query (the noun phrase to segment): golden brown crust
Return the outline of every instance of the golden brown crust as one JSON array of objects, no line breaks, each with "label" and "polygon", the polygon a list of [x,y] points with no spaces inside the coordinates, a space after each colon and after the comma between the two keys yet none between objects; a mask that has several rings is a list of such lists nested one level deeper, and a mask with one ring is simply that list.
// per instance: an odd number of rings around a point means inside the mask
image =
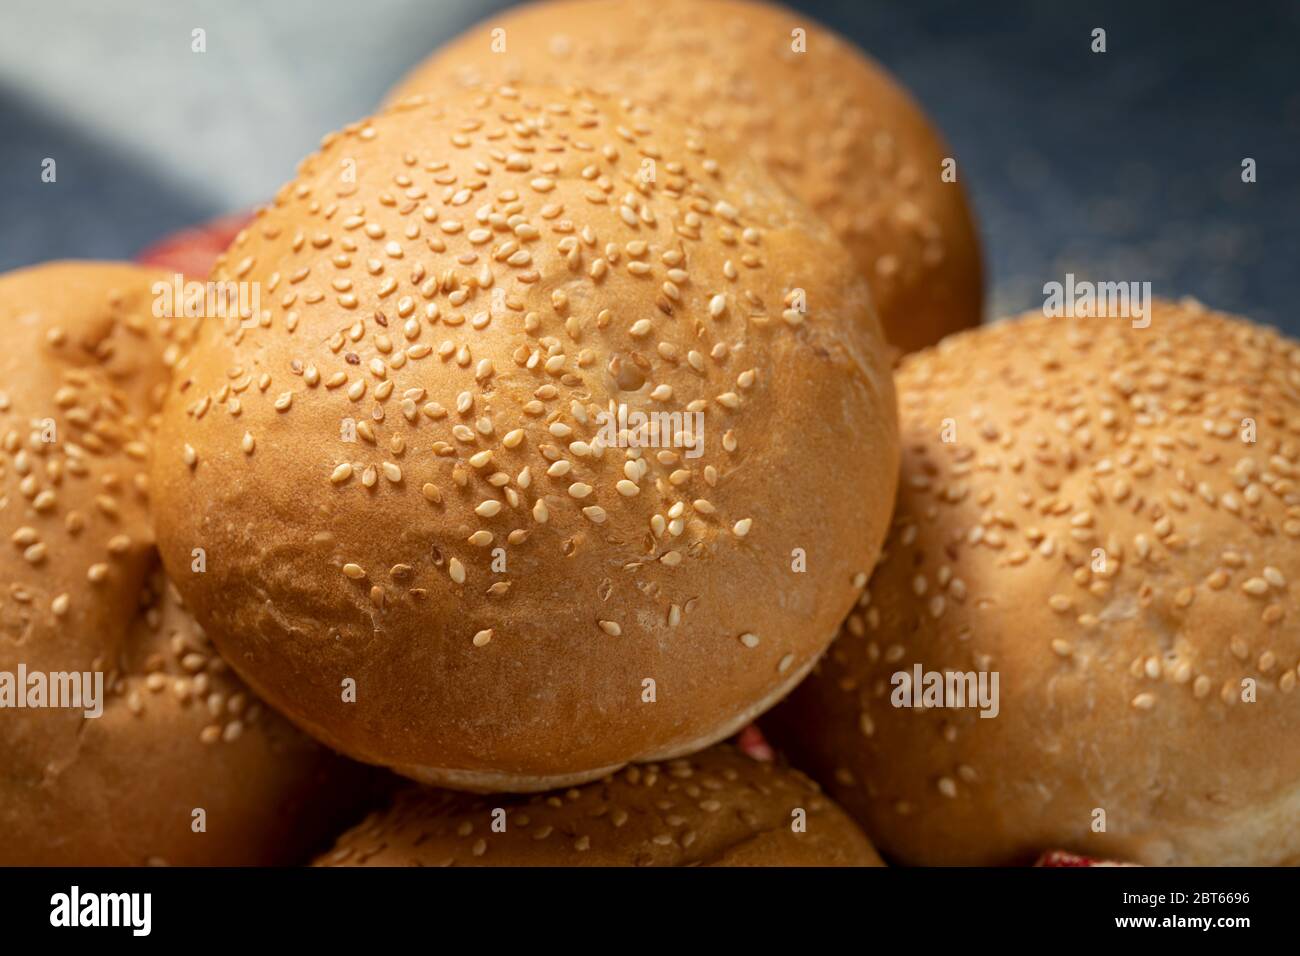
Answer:
[{"label": "golden brown crust", "polygon": [[[7,673],[102,672],[103,716],[87,719],[82,708],[0,709],[0,741],[4,770],[0,793],[0,865],[131,865],[151,862],[244,864],[293,861],[338,819],[332,801],[306,801],[316,787],[327,783],[344,790],[340,762],[257,703],[227,669],[157,574],[146,500],[147,419],[166,382],[175,328],[151,315],[153,273],[136,267],[92,263],[57,263],[0,277],[0,324],[6,332],[0,407],[0,527],[5,543],[0,555],[0,671]],[[206,833],[192,832],[192,810],[206,811]]]},{"label": "golden brown crust", "polygon": [[344,763],[270,711],[228,669],[159,572],[141,594],[142,607],[131,624],[119,659],[105,675],[106,700],[102,717],[83,720],[80,712],[42,711],[0,715],[15,760],[11,767],[43,770],[11,779],[0,822],[5,838],[0,857],[6,865],[284,865],[298,862],[363,803],[366,784],[362,768]]},{"label": "golden brown crust", "polygon": [[[898,477],[892,379],[865,285],[827,229],[754,165],[596,93],[506,90],[393,109],[333,136],[235,242],[213,275],[263,284],[263,314],[255,329],[207,322],[197,347],[183,359],[162,423],[154,471],[159,537],[174,580],[227,657],[256,689],[323,740],[352,755],[452,785],[535,789],[557,775],[591,779],[629,760],[711,742],[822,651],[875,559]],[[598,416],[614,403],[636,410],[703,414],[703,454],[689,458],[683,449],[603,447]],[[188,573],[193,548],[206,549],[207,572]],[[807,572],[792,571],[794,549],[807,552]],[[342,702],[344,680],[356,680],[356,703]],[[350,420],[358,440],[339,440]],[[339,178],[355,162],[356,182]]]},{"label": "golden brown crust", "polygon": [[[1151,864],[1275,864],[1300,861],[1300,838],[1291,822],[1300,803],[1298,587],[1300,567],[1300,346],[1274,332],[1188,302],[1157,302],[1149,329],[1122,319],[1050,319],[1032,315],[956,337],[904,361],[898,376],[904,455],[898,507],[884,557],[856,611],[815,673],[765,727],[865,825],[887,857],[912,864],[993,864],[1023,861],[1050,847]],[[998,671],[1001,713],[987,720],[971,709],[911,710],[890,706],[891,676],[919,662],[925,671]],[[957,440],[944,442],[945,419]],[[1102,810],[1106,832],[1093,831]]]},{"label": "golden brown crust", "polygon": [[[147,514],[147,418],[154,397],[165,387],[166,371],[156,325],[150,316],[149,271],[129,266],[92,263],[59,263],[11,273],[0,278],[0,326],[6,330],[7,346],[0,355],[0,442],[0,512],[6,543],[0,554],[0,577],[5,589],[0,607],[4,637],[69,668],[84,669],[102,653],[115,654],[120,649],[151,559],[153,538]],[[85,634],[99,635],[98,646],[84,641]]]},{"label": "golden brown crust", "polygon": [[[783,184],[830,222],[869,280],[888,340],[910,352],[981,321],[982,275],[978,238],[962,185],[941,180],[942,162],[953,155],[914,101],[882,67],[806,15],[774,4],[717,0],[570,0],[525,4],[485,22],[443,48],[407,76],[390,95],[390,100],[486,82],[580,83],[618,91],[678,113],[691,125],[736,139]],[[804,31],[805,53],[792,51],[795,30]]]},{"label": "golden brown crust", "polygon": [[483,797],[414,787],[399,793],[390,809],[375,813],[341,837],[334,848],[316,862],[325,866],[881,866],[882,862],[858,827],[802,774],[778,765],[756,761],[722,744],[688,758],[633,767],[576,789],[522,797]]}]

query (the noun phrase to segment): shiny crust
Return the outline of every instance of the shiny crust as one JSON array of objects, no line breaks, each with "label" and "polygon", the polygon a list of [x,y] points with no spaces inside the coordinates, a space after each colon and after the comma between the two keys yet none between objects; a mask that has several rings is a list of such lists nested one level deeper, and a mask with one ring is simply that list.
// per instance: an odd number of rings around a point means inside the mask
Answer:
[{"label": "shiny crust", "polygon": [[[213,277],[262,282],[265,308],[257,324],[207,322],[167,401],[153,474],[162,554],[187,601],[244,678],[316,736],[363,761],[419,769],[423,780],[591,780],[613,765],[715,740],[820,654],[875,559],[895,491],[897,442],[892,376],[865,285],[827,229],[747,160],[594,92],[508,89],[403,105],[334,135],[232,245]],[[615,401],[634,409],[703,413],[705,442],[698,459],[675,449],[599,449],[597,415]],[[192,548],[207,550],[207,573],[188,573]],[[345,419],[357,424],[357,442],[340,441]],[[794,548],[807,553],[807,572],[792,571]],[[356,680],[357,703],[341,701],[346,679]],[[358,182],[339,181],[345,162],[355,161]]]}]

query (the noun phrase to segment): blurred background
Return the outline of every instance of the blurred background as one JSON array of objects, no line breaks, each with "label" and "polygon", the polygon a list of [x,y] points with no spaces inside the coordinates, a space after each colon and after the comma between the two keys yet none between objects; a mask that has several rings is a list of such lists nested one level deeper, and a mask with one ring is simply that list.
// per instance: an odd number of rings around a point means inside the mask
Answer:
[{"label": "blurred background", "polygon": [[[1300,333],[1300,313],[1290,303],[1300,257],[1300,5],[1284,0],[1238,4],[1111,0],[1070,3],[1022,0],[790,0],[793,5],[852,39],[904,81],[945,133],[975,204],[983,235],[992,316],[1042,305],[1042,284],[1070,272],[1151,281],[1156,295],[1193,295],[1210,304]],[[4,0],[0,21],[0,271],[61,257],[128,258],[170,232],[258,204],[271,195],[327,132],[368,114],[394,82],[442,41],[511,3],[506,0],[177,0],[111,4],[96,0]],[[1107,30],[1107,53],[1091,53],[1091,30]],[[41,182],[43,159],[57,161],[57,183]],[[1257,183],[1242,183],[1242,159],[1257,162]],[[194,29],[206,30],[207,53],[190,52]]]}]

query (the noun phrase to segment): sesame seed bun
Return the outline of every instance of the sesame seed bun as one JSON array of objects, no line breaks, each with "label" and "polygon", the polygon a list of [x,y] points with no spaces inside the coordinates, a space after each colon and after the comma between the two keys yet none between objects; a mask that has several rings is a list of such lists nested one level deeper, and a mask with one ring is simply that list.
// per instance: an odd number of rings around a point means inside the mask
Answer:
[{"label": "sesame seed bun", "polygon": [[[580,83],[627,94],[659,108],[673,110],[692,126],[727,136],[765,164],[774,177],[830,222],[870,282],[888,341],[909,351],[933,343],[948,333],[978,324],[982,311],[982,280],[978,238],[961,184],[941,181],[942,162],[953,154],[912,98],[879,64],[804,13],[773,4],[719,0],[570,0],[566,2],[526,3],[481,24],[433,55],[399,83],[389,100],[487,82]],[[805,52],[794,52],[795,30],[804,30]]]},{"label": "sesame seed bun", "polygon": [[[1147,864],[1250,865],[1300,863],[1300,837],[1293,824],[1300,801],[1300,695],[1297,691],[1300,545],[1300,346],[1271,330],[1187,302],[1156,302],[1149,329],[1118,318],[1048,319],[1038,314],[961,335],[905,360],[897,375],[904,447],[903,474],[893,529],[869,588],[815,674],[764,727],[863,824],[887,857],[911,864],[997,864],[1027,861],[1050,848]],[[976,709],[892,706],[894,673],[924,671],[999,673],[998,716],[984,719]]]},{"label": "sesame seed bun", "polygon": [[[332,136],[218,261],[213,278],[261,283],[264,309],[252,328],[210,320],[179,368],[165,407],[153,472],[157,525],[164,560],[187,603],[249,684],[313,734],[344,752],[433,784],[480,790],[541,790],[601,777],[625,763],[690,753],[734,732],[789,690],[827,645],[876,557],[897,483],[896,416],[888,356],[863,282],[828,229],[754,164],[602,95],[524,88],[394,108]],[[602,427],[600,416],[620,404],[630,412],[699,412],[704,433],[698,456],[681,447],[634,448]],[[192,549],[205,549],[206,572],[190,573]]]},{"label": "sesame seed bun", "polygon": [[[102,673],[101,716],[86,717],[86,707],[0,708],[0,865],[253,864],[299,860],[337,822],[345,777],[336,758],[258,703],[220,660],[160,577],[147,508],[146,466],[150,410],[164,390],[177,329],[151,315],[153,272],[120,264],[58,263],[0,276],[0,324],[8,337],[0,361],[0,530],[5,542],[0,554],[0,670],[7,674]],[[206,832],[193,832],[195,808],[206,813]],[[321,786],[333,787],[331,800],[319,800]]]},{"label": "sesame seed bun", "polygon": [[479,797],[415,786],[398,794],[390,808],[374,814],[348,832],[316,864],[327,866],[882,866],[878,855],[853,821],[802,774],[771,762],[758,762],[721,744],[690,757],[630,768],[579,788],[528,797]]}]

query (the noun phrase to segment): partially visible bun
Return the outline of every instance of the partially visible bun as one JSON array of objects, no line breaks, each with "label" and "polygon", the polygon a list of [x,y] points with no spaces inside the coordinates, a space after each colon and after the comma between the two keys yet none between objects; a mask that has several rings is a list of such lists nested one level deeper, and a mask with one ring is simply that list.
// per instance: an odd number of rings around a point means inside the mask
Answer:
[{"label": "partially visible bun", "polygon": [[[14,740],[17,719],[27,721],[15,746],[6,751],[24,756],[7,769],[44,766],[44,773],[8,783],[0,816],[0,861],[7,865],[281,865],[295,863],[319,848],[320,840],[362,805],[368,791],[367,770],[331,754],[264,706],[227,667],[182,605],[174,589],[159,571],[151,576],[118,658],[105,675],[106,699],[102,717],[84,720],[80,712],[27,711],[22,718],[0,713],[0,740]],[[12,653],[5,653],[3,668],[11,670]],[[36,667],[31,655],[22,656],[30,671]]]},{"label": "partially visible bun", "polygon": [[[438,95],[458,86],[521,81],[557,84],[579,83],[618,92],[679,114],[685,124],[731,138],[833,226],[868,279],[889,341],[909,351],[933,343],[947,334],[979,323],[982,312],[982,274],[978,238],[962,185],[942,178],[944,161],[953,155],[915,101],[878,63],[804,13],[773,4],[727,0],[566,0],[520,5],[472,29],[418,66],[390,94],[390,102],[421,94]],[[805,52],[793,48],[802,38]]]},{"label": "partially visible bun", "polygon": [[[150,410],[166,384],[172,325],[151,315],[153,273],[133,266],[63,262],[0,277],[0,326],[6,331],[6,348],[0,356],[0,671],[13,683],[20,674],[90,673],[102,675],[102,716],[85,717],[85,708],[0,708],[0,865],[259,864],[299,861],[355,802],[357,769],[315,744],[260,704],[225,666],[157,571],[145,482]],[[195,832],[199,811],[206,831]]]},{"label": "partially visible bun", "polygon": [[[148,419],[167,383],[166,340],[175,330],[151,317],[151,286],[155,273],[129,265],[67,262],[0,275],[0,325],[6,336],[0,359],[0,571],[5,590],[0,596],[0,654],[7,665],[34,654],[56,669],[86,670],[96,661],[107,664],[120,653],[154,559],[147,493]],[[0,711],[0,729],[32,716],[31,712]]]},{"label": "partially visible bun", "polygon": [[[1149,864],[1259,865],[1300,863],[1300,629],[1300,343],[1190,302],[1155,302],[1147,329],[1126,319],[1025,317],[958,336],[905,360],[897,376],[905,451],[899,500],[884,556],[858,606],[815,673],[763,728],[860,820],[887,858],[910,864],[988,865],[1031,861],[1046,849]],[[917,665],[927,672],[999,676],[996,716],[980,717],[980,706],[893,707],[895,674],[911,675]]]},{"label": "partially visible bun", "polygon": [[660,764],[634,766],[579,788],[528,797],[481,797],[416,787],[400,792],[390,809],[375,814],[342,836],[317,865],[342,866],[875,866],[884,865],[857,826],[800,773],[772,763],[755,761],[724,744],[694,755]]}]

